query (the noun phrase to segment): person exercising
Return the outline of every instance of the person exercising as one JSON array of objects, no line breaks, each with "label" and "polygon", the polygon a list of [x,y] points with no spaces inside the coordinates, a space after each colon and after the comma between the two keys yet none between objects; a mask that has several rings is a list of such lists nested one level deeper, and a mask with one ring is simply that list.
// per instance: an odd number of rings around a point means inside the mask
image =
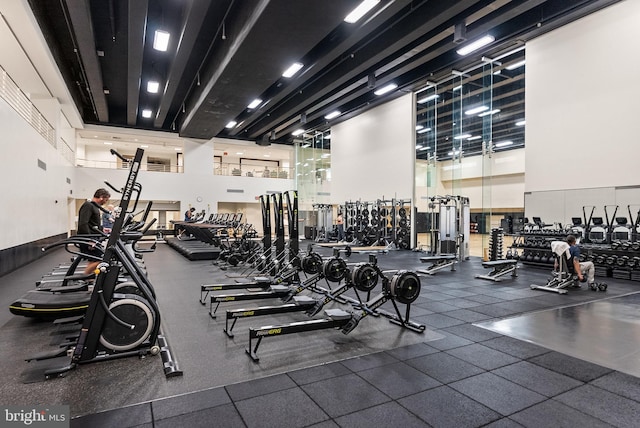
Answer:
[{"label": "person exercising", "polygon": [[345,238],[344,225],[344,221],[343,216],[341,212],[339,212],[337,216],[336,221],[338,236],[338,242],[344,242]]},{"label": "person exercising", "polygon": [[[101,206],[105,204],[109,199],[111,195],[106,189],[102,188],[96,190],[92,199],[85,201],[79,209],[77,235],[96,235],[102,230],[101,225]],[[82,253],[102,258],[103,252],[92,244],[80,244],[80,249]],[[84,271],[85,276],[92,274],[100,262],[100,260],[89,260],[87,266]]]},{"label": "person exercising", "polygon": [[590,261],[580,262],[580,249],[576,242],[576,237],[573,235],[567,235],[566,242],[570,245],[569,249],[571,256],[571,260],[573,264],[575,273],[576,273],[581,283],[585,281],[584,275],[587,275],[588,286],[592,286],[595,282],[595,268],[594,263]]}]

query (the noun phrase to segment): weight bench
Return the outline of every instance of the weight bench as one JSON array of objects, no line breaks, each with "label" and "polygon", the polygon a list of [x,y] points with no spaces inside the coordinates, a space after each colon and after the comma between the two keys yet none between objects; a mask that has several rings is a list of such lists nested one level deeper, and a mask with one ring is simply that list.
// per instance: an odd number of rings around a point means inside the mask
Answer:
[{"label": "weight bench", "polygon": [[514,259],[506,259],[502,260],[499,260],[483,262],[482,266],[486,268],[492,268],[491,272],[485,275],[475,275],[475,278],[491,280],[497,282],[501,281],[500,277],[510,273],[513,278],[517,277],[517,273],[518,265],[517,267],[518,260]]},{"label": "weight bench", "polygon": [[418,273],[432,275],[436,273],[437,271],[445,268],[451,266],[451,271],[455,271],[455,264],[457,263],[457,259],[455,254],[447,254],[443,255],[422,257],[419,260],[423,263],[430,263],[430,266],[426,269],[415,270]]},{"label": "weight bench", "polygon": [[547,281],[546,285],[542,286],[531,284],[530,288],[534,290],[539,290],[556,292],[560,294],[566,294],[567,292],[566,288],[572,287],[578,285],[578,277],[575,272],[574,266],[570,261],[569,245],[567,243],[560,241],[553,241],[551,244],[553,256],[556,262],[557,262],[558,270],[553,272],[553,277]]}]

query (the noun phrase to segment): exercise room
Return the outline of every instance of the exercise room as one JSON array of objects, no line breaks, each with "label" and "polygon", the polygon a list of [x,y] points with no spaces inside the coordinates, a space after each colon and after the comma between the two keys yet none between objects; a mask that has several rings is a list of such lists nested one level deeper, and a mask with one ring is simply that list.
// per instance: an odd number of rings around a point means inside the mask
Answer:
[{"label": "exercise room", "polygon": [[67,427],[390,427],[581,426],[636,427],[640,406],[640,185],[635,173],[640,152],[632,137],[639,132],[632,94],[637,92],[640,3],[630,0],[458,1],[360,0],[236,2],[231,0],[45,2],[13,0],[0,4],[0,122],[4,130],[0,253],[0,359],[5,375],[0,390],[0,426]]}]

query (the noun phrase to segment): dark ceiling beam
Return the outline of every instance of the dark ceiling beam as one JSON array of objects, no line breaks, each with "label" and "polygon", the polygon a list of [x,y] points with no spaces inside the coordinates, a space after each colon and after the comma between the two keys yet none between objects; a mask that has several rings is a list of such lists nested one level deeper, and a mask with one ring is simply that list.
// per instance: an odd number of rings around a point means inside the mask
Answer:
[{"label": "dark ceiling beam", "polygon": [[[348,52],[372,34],[378,32],[380,27],[384,27],[386,22],[398,14],[402,13],[403,9],[410,9],[416,7],[418,2],[414,0],[395,0],[385,4],[370,17],[355,24],[349,24],[332,33],[329,41],[325,40],[309,53],[310,61],[305,61],[304,69],[296,76],[284,84],[280,81],[273,85],[265,94],[264,99],[270,100],[271,108],[278,105],[287,98],[303,89],[311,77],[316,79],[318,74],[324,73],[339,61],[348,61]],[[249,124],[259,119],[263,112],[255,111],[251,112],[245,112],[237,118],[238,123],[243,122],[248,125],[228,131],[227,135],[234,137],[246,132]]]},{"label": "dark ceiling beam", "polygon": [[328,73],[324,73],[308,83],[297,93],[279,105],[271,108],[268,115],[263,115],[261,119],[247,127],[247,138],[252,139],[278,126],[278,120],[284,118],[288,119],[313,106],[346,83],[367,75],[373,69],[383,61],[388,61],[402,55],[406,51],[407,46],[431,30],[442,25],[450,25],[450,21],[464,13],[472,13],[491,3],[491,1],[466,0],[453,3],[447,0],[442,0],[434,2],[427,2],[411,10],[403,17],[389,24],[384,31],[370,34],[366,43],[359,47],[349,59],[338,64]]},{"label": "dark ceiling beam", "polygon": [[291,2],[273,1],[267,3],[259,2],[259,9],[254,9],[249,16],[240,15],[242,22],[239,26],[236,19],[227,21],[227,39],[225,44],[209,62],[215,67],[207,74],[206,84],[194,103],[187,106],[187,115],[184,119],[180,128],[180,135],[196,138],[210,138],[220,133],[228,122],[247,109],[247,105],[252,99],[261,95],[275,82],[281,79],[284,68],[302,57],[338,26],[347,14],[359,2],[340,0],[326,0],[322,2],[308,0]]},{"label": "dark ceiling beam", "polygon": [[[198,137],[205,133],[209,134],[211,131],[193,130],[194,126],[192,123],[198,114],[200,109],[204,107],[208,97],[214,86],[227,66],[238,53],[244,41],[248,36],[255,24],[269,4],[269,0],[259,0],[251,12],[245,15],[241,15],[238,22],[229,23],[230,30],[235,27],[235,31],[231,30],[228,36],[229,41],[221,46],[212,59],[212,62],[217,64],[210,78],[207,79],[195,96],[195,101],[188,105],[187,112],[180,126],[180,134],[186,136],[191,136]],[[197,76],[200,80],[203,77]]]},{"label": "dark ceiling beam", "polygon": [[94,110],[99,121],[105,123],[109,122],[109,115],[106,97],[103,91],[104,89],[101,69],[97,54],[89,4],[89,0],[65,0],[68,13],[75,36],[75,40],[78,47],[84,73],[89,87],[87,89],[91,96]]},{"label": "dark ceiling beam", "polygon": [[137,122],[139,103],[139,94],[141,87],[141,80],[143,55],[145,40],[145,31],[147,18],[148,0],[128,1],[129,16],[128,27],[128,52],[127,75],[127,124],[130,126],[135,126]]},{"label": "dark ceiling beam", "polygon": [[190,56],[193,50],[208,10],[211,4],[211,0],[198,0],[190,2],[186,14],[186,18],[183,23],[178,45],[175,56],[171,62],[171,66],[165,82],[162,97],[162,101],[158,109],[154,122],[154,125],[157,129],[162,127],[170,110],[180,80],[184,78],[183,75]]}]

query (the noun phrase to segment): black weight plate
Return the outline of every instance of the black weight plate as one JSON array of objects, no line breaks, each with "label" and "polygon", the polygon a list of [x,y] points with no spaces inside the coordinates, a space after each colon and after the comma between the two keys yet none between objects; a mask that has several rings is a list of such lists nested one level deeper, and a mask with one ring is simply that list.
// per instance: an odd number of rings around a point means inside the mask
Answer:
[{"label": "black weight plate", "polygon": [[361,212],[361,213],[364,217],[368,217],[369,215],[369,211],[367,209],[363,209]]},{"label": "black weight plate", "polygon": [[378,218],[374,217],[371,220],[371,225],[375,227],[379,225],[379,221]]},{"label": "black weight plate", "polygon": [[390,284],[390,290],[392,297],[402,304],[409,304],[415,301],[420,296],[421,285],[419,277],[414,272],[406,271],[398,271],[392,278]]},{"label": "black weight plate", "polygon": [[400,249],[406,250],[410,248],[410,242],[405,239],[404,239],[399,242]]},{"label": "black weight plate", "polygon": [[373,217],[377,217],[379,213],[378,214],[378,210],[374,208],[374,209],[371,210],[371,216]]},{"label": "black weight plate", "polygon": [[321,256],[317,253],[309,253],[303,257],[302,262],[302,268],[304,272],[311,275],[316,274],[320,272],[323,266],[323,261]]},{"label": "black weight plate", "polygon": [[326,279],[330,282],[340,282],[345,276],[348,270],[346,263],[343,259],[337,258],[333,258],[328,260],[324,263],[323,270],[324,275]]},{"label": "black weight plate", "polygon": [[357,289],[364,292],[369,292],[374,289],[378,282],[378,274],[375,268],[371,264],[367,263],[361,263],[356,266],[353,271],[352,276],[352,280],[355,287]]},{"label": "black weight plate", "polygon": [[380,215],[383,216],[383,217],[388,215],[388,210],[386,208],[382,208],[381,210],[380,208]]},{"label": "black weight plate", "polygon": [[403,218],[406,218],[407,214],[406,209],[402,207],[398,211],[399,216]]},{"label": "black weight plate", "polygon": [[403,228],[407,227],[407,219],[405,218],[401,218],[399,221],[399,226]]}]

